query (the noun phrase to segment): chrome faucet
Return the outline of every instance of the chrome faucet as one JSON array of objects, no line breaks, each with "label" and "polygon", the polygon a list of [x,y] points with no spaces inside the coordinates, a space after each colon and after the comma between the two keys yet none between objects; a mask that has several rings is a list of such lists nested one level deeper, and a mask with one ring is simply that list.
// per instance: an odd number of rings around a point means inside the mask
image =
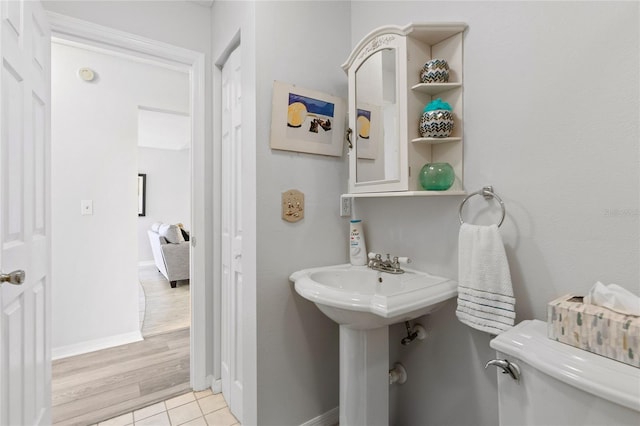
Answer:
[{"label": "chrome faucet", "polygon": [[402,257],[394,256],[392,259],[389,254],[386,255],[386,259],[383,260],[381,254],[371,252],[368,255],[369,260],[367,266],[372,269],[378,271],[385,272],[393,274],[401,274],[405,272],[400,266],[401,263],[409,263],[412,261],[406,257]]}]

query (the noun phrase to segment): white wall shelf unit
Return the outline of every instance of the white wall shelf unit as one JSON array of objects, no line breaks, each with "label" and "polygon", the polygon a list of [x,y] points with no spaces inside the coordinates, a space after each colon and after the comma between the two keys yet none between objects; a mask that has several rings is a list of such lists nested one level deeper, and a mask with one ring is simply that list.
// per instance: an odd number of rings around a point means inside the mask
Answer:
[{"label": "white wall shelf unit", "polygon": [[458,82],[459,83],[418,83],[411,87],[411,90],[418,92],[424,93],[430,95],[437,95],[444,92],[462,87],[462,83]]},{"label": "white wall shelf unit", "polygon": [[[396,79],[398,110],[398,149],[389,152],[399,153],[399,158],[384,157],[386,162],[398,164],[399,174],[360,181],[360,166],[365,167],[359,153],[355,154],[357,147],[350,152],[349,193],[342,196],[363,197],[427,196],[464,195],[463,161],[463,35],[467,27],[466,23],[413,23],[403,27],[393,26],[380,27],[369,34],[358,44],[343,67],[349,75],[350,95],[350,128],[356,129],[356,72],[368,57],[385,48],[396,48]],[[451,106],[454,119],[454,129],[448,138],[424,138],[419,131],[419,125],[425,105],[439,97]],[[419,182],[418,173],[425,164],[444,162],[451,164],[456,177],[452,187],[445,191],[424,191]],[[449,66],[449,82],[435,83],[421,83],[420,74],[425,63],[432,59],[445,59]]]},{"label": "white wall shelf unit", "polygon": [[416,138],[411,140],[412,143],[435,144],[447,143],[452,142],[459,142],[463,139],[461,137],[457,137],[435,138],[427,138],[419,137],[421,138]]},{"label": "white wall shelf unit", "polygon": [[466,196],[468,192],[459,190],[431,191],[419,190],[421,191],[398,191],[382,192],[360,193],[350,193],[342,194],[340,198],[379,198],[402,197],[427,197],[450,196]]},{"label": "white wall shelf unit", "polygon": [[[410,174],[408,192],[415,196],[424,193],[429,194],[435,192],[441,195],[464,195],[463,163],[463,34],[468,25],[461,23],[426,23],[409,25],[407,33],[407,121],[408,165]],[[423,138],[419,132],[419,123],[424,107],[435,98],[440,98],[451,105],[454,118],[454,129],[448,138]],[[425,163],[447,162],[452,165],[456,178],[452,187],[446,191],[424,191],[419,183],[418,173]],[[420,83],[420,72],[426,62],[436,58],[446,60],[449,66],[449,80],[445,83]]]}]

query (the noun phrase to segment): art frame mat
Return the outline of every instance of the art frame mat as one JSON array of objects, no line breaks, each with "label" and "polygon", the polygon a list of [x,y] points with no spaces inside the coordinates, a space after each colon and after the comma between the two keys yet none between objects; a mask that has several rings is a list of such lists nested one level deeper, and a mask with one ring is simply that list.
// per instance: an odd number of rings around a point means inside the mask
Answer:
[{"label": "art frame mat", "polygon": [[[363,103],[359,103],[356,113],[356,150],[358,159],[370,159],[375,160],[378,156],[378,152],[379,142],[382,137],[382,130],[381,121],[383,118],[381,106]],[[362,136],[363,126],[366,122],[366,138]]]},{"label": "art frame mat", "polygon": [[345,132],[346,104],[344,99],[314,90],[299,87],[274,80],[272,102],[272,116],[270,145],[271,149],[291,151],[331,156],[342,156]]}]

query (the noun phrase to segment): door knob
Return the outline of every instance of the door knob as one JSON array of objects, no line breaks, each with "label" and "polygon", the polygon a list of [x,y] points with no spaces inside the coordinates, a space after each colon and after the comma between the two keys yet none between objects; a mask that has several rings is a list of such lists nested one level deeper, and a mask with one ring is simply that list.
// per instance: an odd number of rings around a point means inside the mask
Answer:
[{"label": "door knob", "polygon": [[16,285],[20,285],[24,283],[25,277],[25,272],[22,270],[16,270],[8,274],[0,273],[0,283],[8,282],[8,283]]}]

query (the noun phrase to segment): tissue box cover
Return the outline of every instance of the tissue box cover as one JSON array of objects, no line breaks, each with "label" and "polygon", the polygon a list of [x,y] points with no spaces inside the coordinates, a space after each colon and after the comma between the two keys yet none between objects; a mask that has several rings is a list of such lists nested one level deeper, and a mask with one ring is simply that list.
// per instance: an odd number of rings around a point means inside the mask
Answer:
[{"label": "tissue box cover", "polygon": [[581,297],[569,294],[549,302],[547,312],[548,338],[567,344],[640,368],[640,317],[625,315],[599,306],[584,304]]}]

